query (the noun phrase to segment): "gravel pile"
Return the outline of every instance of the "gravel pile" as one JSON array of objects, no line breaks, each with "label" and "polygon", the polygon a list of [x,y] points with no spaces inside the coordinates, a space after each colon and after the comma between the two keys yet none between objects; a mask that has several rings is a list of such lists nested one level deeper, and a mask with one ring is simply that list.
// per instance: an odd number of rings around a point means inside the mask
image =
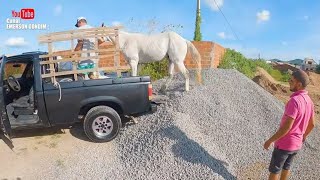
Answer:
[{"label": "gravel pile", "polygon": [[[180,74],[176,75],[165,96],[169,100],[159,106],[156,113],[137,117],[138,124],[127,123],[118,136],[112,142],[99,144],[88,142],[81,127],[69,130],[73,137],[69,134],[62,135],[61,139],[44,138],[40,139],[35,139],[37,143],[29,146],[27,142],[21,144],[16,152],[27,153],[25,156],[7,152],[11,157],[2,159],[8,160],[8,166],[15,167],[15,172],[4,172],[0,170],[0,179],[11,178],[8,176],[13,174],[22,179],[134,179],[152,180],[183,179],[267,179],[268,173],[268,166],[271,156],[272,150],[267,151],[263,149],[263,142],[276,131],[285,106],[270,94],[245,76],[234,70],[226,70],[216,69],[203,71],[204,85],[199,86],[194,81],[193,73],[190,80],[191,87],[189,92],[184,92],[184,79]],[[306,145],[297,156],[290,179],[319,179],[320,159],[320,147],[319,128],[310,135]],[[160,80],[152,85],[156,93],[159,89],[164,80]],[[46,148],[45,144],[49,145],[56,142],[56,148]],[[24,139],[17,139],[15,141],[24,142]],[[14,164],[9,161],[18,162]],[[45,148],[48,152],[44,153]]]},{"label": "gravel pile", "polygon": [[[267,151],[263,150],[263,143],[277,128],[285,105],[252,81],[240,73],[234,70],[203,70],[204,85],[200,86],[191,81],[191,91],[184,92],[184,80],[180,73],[176,75],[166,94],[169,98],[167,102],[158,107],[158,111],[154,114],[142,116],[138,118],[139,123],[133,126],[127,126],[116,139],[118,146],[118,156],[123,167],[123,176],[132,179],[265,179],[268,174],[267,166],[271,157],[271,150]],[[320,159],[318,151],[314,149],[320,147],[320,140],[315,138],[318,131],[311,134],[308,142],[312,148],[305,147],[297,158],[296,165],[293,169],[293,179],[316,179],[320,175],[318,171]],[[163,79],[153,84],[155,91],[159,89]]]}]

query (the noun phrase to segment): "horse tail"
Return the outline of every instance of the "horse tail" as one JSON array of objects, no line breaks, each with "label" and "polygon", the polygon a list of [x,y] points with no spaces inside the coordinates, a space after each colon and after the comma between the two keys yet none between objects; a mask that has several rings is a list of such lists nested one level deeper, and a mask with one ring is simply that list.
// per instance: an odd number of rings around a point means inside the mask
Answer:
[{"label": "horse tail", "polygon": [[185,41],[187,42],[188,50],[191,52],[192,58],[197,64],[198,65],[197,72],[197,80],[200,85],[202,83],[201,70],[202,69],[201,64],[201,56],[197,49],[196,48],[190,41]]}]

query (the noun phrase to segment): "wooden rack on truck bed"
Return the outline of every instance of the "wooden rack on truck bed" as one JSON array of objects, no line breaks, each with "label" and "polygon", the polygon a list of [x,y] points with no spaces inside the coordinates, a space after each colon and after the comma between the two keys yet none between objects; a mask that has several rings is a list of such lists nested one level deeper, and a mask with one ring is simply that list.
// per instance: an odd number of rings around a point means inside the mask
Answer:
[{"label": "wooden rack on truck bed", "polygon": [[[127,71],[131,68],[128,66],[120,66],[120,55],[119,40],[119,36],[118,32],[120,27],[114,26],[116,27],[105,27],[82,29],[51,33],[39,36],[37,41],[40,43],[48,43],[48,54],[39,56],[41,58],[46,59],[39,64],[44,65],[49,65],[50,69],[49,73],[43,72],[42,78],[51,78],[52,82],[54,77],[68,75],[74,75],[74,80],[77,80],[77,75],[83,73],[93,72],[108,71],[117,72],[117,75],[120,76],[122,71]],[[95,38],[94,50],[85,50],[75,51],[74,41],[78,39],[87,39],[90,38]],[[62,41],[70,41],[71,45],[71,49],[66,52],[53,52],[54,47],[53,46],[53,42],[60,42]],[[98,42],[98,38],[105,38],[107,37],[113,37],[114,48],[103,49],[99,49]],[[95,68],[83,69],[77,69],[77,62],[89,59],[97,59]],[[59,63],[62,62],[72,62],[73,66],[72,70],[66,71],[56,72],[54,65],[55,63]],[[99,62],[102,58],[106,58],[109,57],[114,57],[114,67],[100,67]],[[81,56],[82,53],[95,54],[94,56],[82,57]],[[58,56],[62,58],[54,60]]]}]

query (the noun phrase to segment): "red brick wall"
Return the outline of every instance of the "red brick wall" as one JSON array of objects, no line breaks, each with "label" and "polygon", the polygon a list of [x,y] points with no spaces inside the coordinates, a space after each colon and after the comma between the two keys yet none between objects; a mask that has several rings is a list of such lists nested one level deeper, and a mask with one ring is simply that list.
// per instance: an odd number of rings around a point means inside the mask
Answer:
[{"label": "red brick wall", "polygon": [[220,45],[216,43],[214,45],[213,53],[214,51],[214,56],[213,67],[216,68],[218,67],[226,51],[226,49]]},{"label": "red brick wall", "polygon": [[[99,67],[110,67],[114,66],[114,57],[110,56],[112,57],[101,58],[99,62]],[[114,48],[114,47],[113,43],[109,42],[106,42],[102,44],[99,47],[99,49],[103,49]],[[120,53],[120,66],[123,66],[128,65],[122,53]],[[101,53],[101,55],[108,54],[112,54],[108,52],[109,53]]]},{"label": "red brick wall", "polygon": [[[225,52],[225,48],[218,44],[208,41],[192,41],[192,42],[195,46],[199,52],[201,56],[201,65],[203,69],[206,68],[216,68],[219,64],[221,59]],[[112,57],[101,58],[99,62],[99,67],[107,67],[114,66],[114,57],[110,56]],[[189,52],[188,52],[185,60],[185,64],[187,68],[188,69],[192,69],[197,68],[197,64],[192,59],[191,53]],[[105,49],[114,47],[115,46],[111,43],[107,42],[100,45],[98,49]],[[122,53],[120,53],[120,66],[124,66],[128,64],[127,63]],[[112,54],[109,52],[107,53],[101,53],[101,55]]]},{"label": "red brick wall", "polygon": [[[202,41],[198,42],[196,41],[192,41],[192,42],[195,46],[199,52],[201,56],[201,62],[202,68],[216,68],[219,64],[221,59],[225,52],[225,48],[218,44],[208,41]],[[185,60],[185,64],[188,69],[192,69],[197,67],[197,63],[192,60],[191,52],[188,52]],[[110,57],[106,58],[102,58],[100,61],[99,66],[112,66],[114,65],[114,61],[113,57]],[[105,43],[100,46],[100,48],[105,49],[103,48],[108,48],[115,47],[110,43]],[[123,54],[121,52],[120,59],[120,65],[126,65],[127,63],[124,58]]]},{"label": "red brick wall", "polygon": [[[225,52],[225,47],[224,49],[221,45],[208,41],[192,41],[192,42],[199,52],[201,56],[201,67],[204,68],[217,68],[218,64],[219,66],[220,61],[223,56]],[[188,69],[192,69],[197,68],[197,64],[192,59],[191,53],[189,52],[188,52],[186,57],[185,64]]]}]

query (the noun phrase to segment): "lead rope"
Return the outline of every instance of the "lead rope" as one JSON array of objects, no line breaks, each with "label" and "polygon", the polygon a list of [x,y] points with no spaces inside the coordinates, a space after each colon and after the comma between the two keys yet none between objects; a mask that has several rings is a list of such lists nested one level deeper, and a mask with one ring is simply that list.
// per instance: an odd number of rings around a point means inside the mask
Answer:
[{"label": "lead rope", "polygon": [[56,80],[55,73],[55,69],[53,69],[53,83],[54,87],[58,88],[57,87],[59,88],[59,103],[61,100],[62,96],[60,83]]}]

